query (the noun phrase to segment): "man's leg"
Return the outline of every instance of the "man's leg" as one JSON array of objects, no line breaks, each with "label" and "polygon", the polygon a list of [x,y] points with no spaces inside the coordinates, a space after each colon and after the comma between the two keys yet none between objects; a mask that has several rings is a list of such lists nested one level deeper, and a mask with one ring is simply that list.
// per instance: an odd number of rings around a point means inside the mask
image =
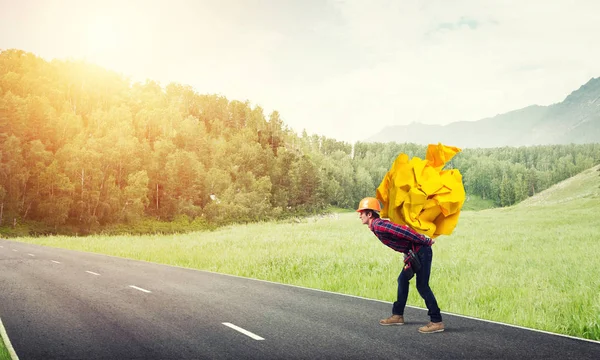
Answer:
[{"label": "man's leg", "polygon": [[402,270],[399,275],[398,279],[397,300],[394,302],[392,312],[395,315],[403,315],[409,292],[409,279],[404,270]]},{"label": "man's leg", "polygon": [[392,312],[392,316],[386,319],[382,319],[379,323],[382,325],[403,325],[404,323],[403,313],[407,300],[408,296],[409,284],[409,277],[402,270],[398,278],[398,284],[397,301],[394,302]]},{"label": "man's leg", "polygon": [[429,281],[432,261],[432,251],[431,247],[422,247],[419,252],[419,258],[421,262],[421,269],[416,274],[416,286],[421,297],[423,298],[428,309],[428,315],[430,316],[431,322],[437,323],[442,321],[441,312],[434,295],[429,285]]}]

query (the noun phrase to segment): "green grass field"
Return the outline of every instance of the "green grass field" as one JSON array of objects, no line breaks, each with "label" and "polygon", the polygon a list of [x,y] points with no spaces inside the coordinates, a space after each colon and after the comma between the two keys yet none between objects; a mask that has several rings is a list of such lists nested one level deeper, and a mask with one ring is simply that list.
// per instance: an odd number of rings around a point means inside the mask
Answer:
[{"label": "green grass field", "polygon": [[0,322],[0,333],[2,333],[0,337],[0,360],[11,360],[11,357],[9,352],[4,342],[4,341],[3,337],[8,335],[7,334],[3,332],[4,328],[4,327],[1,321]]},{"label": "green grass field", "polygon": [[[439,237],[435,245],[431,284],[443,312],[460,314],[600,341],[600,279],[597,275],[600,256],[600,222],[597,217],[600,207],[600,173],[596,167],[541,193],[514,207],[477,211],[463,211],[457,227],[452,235]],[[231,226],[212,232],[199,232],[177,235],[131,236],[115,236],[19,238],[19,241],[106,254],[248,277],[389,301],[393,301],[396,293],[396,279],[400,270],[402,256],[380,243],[365,225],[361,224],[356,213],[350,212],[286,222]],[[408,305],[424,307],[413,282]],[[374,322],[385,314],[373,312]]]},{"label": "green grass field", "polygon": [[9,353],[4,344],[0,338],[0,360],[10,360],[11,358]]},{"label": "green grass field", "polygon": [[3,342],[1,338],[0,341],[0,360],[9,360],[11,359],[10,355]]}]

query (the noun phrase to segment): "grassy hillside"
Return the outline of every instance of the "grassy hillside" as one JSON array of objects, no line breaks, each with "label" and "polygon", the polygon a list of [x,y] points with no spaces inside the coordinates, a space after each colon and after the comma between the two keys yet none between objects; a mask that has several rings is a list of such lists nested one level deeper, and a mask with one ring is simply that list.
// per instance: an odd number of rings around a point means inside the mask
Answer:
[{"label": "grassy hillside", "polygon": [[[435,245],[431,284],[443,312],[456,313],[591,339],[600,340],[600,280],[597,273],[600,250],[598,213],[600,209],[600,167],[595,167],[555,186],[516,206],[480,211],[464,211],[453,235],[439,237]],[[389,301],[393,301],[396,293],[396,279],[401,266],[401,255],[382,245],[360,221],[355,213],[342,213],[336,215],[276,223],[263,223],[228,227],[212,232],[196,232],[183,235],[62,237],[24,238],[20,241],[101,253],[286,283]],[[420,307],[424,305],[413,286],[408,304]],[[373,313],[374,321],[387,314]]]},{"label": "grassy hillside", "polygon": [[561,182],[546,190],[538,194],[523,201],[519,206],[521,208],[538,207],[540,206],[545,207],[554,206],[560,204],[565,204],[565,206],[573,206],[578,207],[583,204],[587,204],[591,206],[595,205],[600,191],[600,166],[595,167],[587,170],[578,175]]}]

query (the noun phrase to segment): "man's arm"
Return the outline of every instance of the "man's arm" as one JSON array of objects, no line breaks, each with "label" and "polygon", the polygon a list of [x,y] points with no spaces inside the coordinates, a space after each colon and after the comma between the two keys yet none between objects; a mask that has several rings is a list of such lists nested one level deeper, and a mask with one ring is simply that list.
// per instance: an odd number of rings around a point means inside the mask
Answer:
[{"label": "man's arm", "polygon": [[411,228],[405,225],[401,225],[391,222],[387,222],[377,227],[379,231],[388,233],[400,238],[422,245],[429,246],[433,245],[434,240],[425,235],[420,234]]},{"label": "man's arm", "polygon": [[418,233],[414,230],[406,226],[406,228],[414,235],[411,237],[411,241],[415,242],[415,243],[427,246],[431,246],[435,243],[434,239],[428,237],[428,236]]}]

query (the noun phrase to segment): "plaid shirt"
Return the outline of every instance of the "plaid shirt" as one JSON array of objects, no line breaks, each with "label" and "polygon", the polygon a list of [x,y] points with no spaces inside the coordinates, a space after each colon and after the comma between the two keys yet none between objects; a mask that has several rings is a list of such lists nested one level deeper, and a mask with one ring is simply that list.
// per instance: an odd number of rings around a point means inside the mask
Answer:
[{"label": "plaid shirt", "polygon": [[384,220],[380,218],[376,218],[371,221],[370,228],[371,230],[383,244],[391,248],[396,251],[407,254],[410,249],[415,245],[415,252],[422,246],[432,246],[432,240],[428,236],[418,233],[411,228],[405,225],[398,225],[388,220]]}]

